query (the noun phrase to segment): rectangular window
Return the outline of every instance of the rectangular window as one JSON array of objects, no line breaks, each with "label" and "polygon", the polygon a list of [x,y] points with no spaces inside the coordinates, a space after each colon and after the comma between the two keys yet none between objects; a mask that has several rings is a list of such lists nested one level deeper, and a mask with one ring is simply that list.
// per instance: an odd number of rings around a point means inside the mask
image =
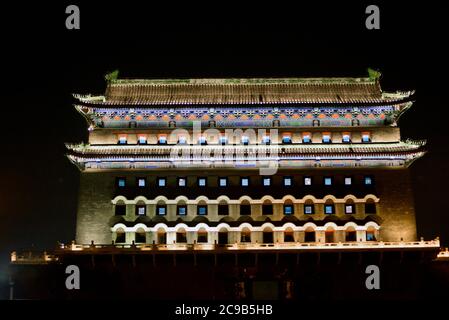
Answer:
[{"label": "rectangular window", "polygon": [[241,141],[243,145],[248,145],[249,143],[249,137],[247,136],[242,136]]},{"label": "rectangular window", "polygon": [[284,135],[282,138],[282,143],[285,144],[290,144],[292,143],[292,139],[290,135]]},{"label": "rectangular window", "polygon": [[283,184],[285,187],[289,187],[292,186],[292,178],[290,177],[283,177]]},{"label": "rectangular window", "polygon": [[146,213],[146,206],[144,205],[136,205],[136,215],[145,215]]},{"label": "rectangular window", "polygon": [[333,214],[334,212],[334,205],[325,205],[325,214]]},{"label": "rectangular window", "polygon": [[179,136],[178,139],[178,144],[187,144],[186,137],[184,136]]},{"label": "rectangular window", "polygon": [[178,177],[178,186],[181,187],[185,187],[187,182],[187,179],[184,177]]},{"label": "rectangular window", "polygon": [[187,243],[187,239],[186,234],[185,232],[177,232],[176,235],[176,242],[179,243]]},{"label": "rectangular window", "polygon": [[125,136],[120,136],[118,140],[118,144],[127,144],[127,137]]},{"label": "rectangular window", "polygon": [[343,133],[342,138],[342,142],[345,143],[350,143],[351,141],[351,137],[349,133]]},{"label": "rectangular window", "polygon": [[157,205],[156,208],[156,214],[161,216],[166,215],[167,208],[166,205]]},{"label": "rectangular window", "polygon": [[365,132],[366,133],[362,133],[362,141],[363,143],[367,143],[371,142],[371,139],[370,134]]},{"label": "rectangular window", "polygon": [[242,243],[250,243],[251,241],[251,233],[249,232],[241,232],[241,239],[240,239]]},{"label": "rectangular window", "polygon": [[304,185],[307,186],[311,186],[312,184],[312,178],[310,177],[304,177]]},{"label": "rectangular window", "polygon": [[303,133],[302,140],[303,143],[310,143],[312,142],[311,135],[310,133]]},{"label": "rectangular window", "polygon": [[367,202],[369,203],[365,203],[365,214],[376,214],[376,206],[374,202]]},{"label": "rectangular window", "polygon": [[228,215],[229,213],[229,206],[226,204],[219,204],[218,207],[218,215]]},{"label": "rectangular window", "polygon": [[226,187],[228,184],[228,179],[225,177],[221,177],[223,178],[219,178],[219,186],[222,187]]},{"label": "rectangular window", "polygon": [[263,178],[263,186],[271,186],[271,178],[267,177],[269,178]]},{"label": "rectangular window", "polygon": [[247,204],[244,204],[240,205],[240,215],[251,215],[251,205]]},{"label": "rectangular window", "polygon": [[138,139],[138,144],[143,145],[147,144],[147,140],[146,136],[139,136]]},{"label": "rectangular window", "polygon": [[138,232],[136,233],[135,234],[135,243],[145,243],[146,241],[146,233],[144,232]]},{"label": "rectangular window", "polygon": [[184,216],[187,214],[187,206],[185,205],[178,205],[177,208],[177,215]]},{"label": "rectangular window", "polygon": [[293,232],[285,232],[284,235],[284,242],[294,242],[294,236]]},{"label": "rectangular window", "polygon": [[116,204],[115,207],[115,215],[126,215],[126,205],[124,204]]},{"label": "rectangular window", "polygon": [[355,212],[355,208],[353,204],[346,204],[345,207],[345,214],[354,214]]},{"label": "rectangular window", "polygon": [[293,213],[293,205],[284,205],[284,214],[287,215],[292,215]]},{"label": "rectangular window", "polygon": [[370,186],[374,184],[373,178],[370,176],[365,176],[364,179],[364,184],[368,186]]},{"label": "rectangular window", "polygon": [[167,144],[167,137],[164,135],[160,135],[162,136],[159,136],[158,140],[158,144],[163,145]]},{"label": "rectangular window", "polygon": [[350,177],[345,177],[344,179],[344,183],[346,186],[351,185],[352,185],[352,178]]},{"label": "rectangular window", "polygon": [[206,178],[198,178],[198,186],[203,187],[205,187],[207,185],[207,181]]},{"label": "rectangular window", "polygon": [[225,136],[220,136],[219,141],[221,145],[226,145],[228,141],[227,137]]},{"label": "rectangular window", "polygon": [[332,177],[324,177],[324,185],[327,186],[331,186],[332,184]]},{"label": "rectangular window", "polygon": [[330,133],[323,133],[322,136],[322,142],[325,143],[330,143],[332,142]]},{"label": "rectangular window", "polygon": [[241,186],[246,187],[250,186],[249,185],[249,178],[245,177],[243,178],[241,178]]},{"label": "rectangular window", "polygon": [[207,205],[198,205],[197,208],[197,214],[200,215],[207,215]]},{"label": "rectangular window", "polygon": [[205,136],[200,136],[198,139],[198,143],[201,145],[207,145],[207,141]]},{"label": "rectangular window", "polygon": [[117,232],[116,237],[116,238],[115,242],[118,243],[122,243],[126,242],[126,233],[124,232]]},{"label": "rectangular window", "polygon": [[273,205],[271,204],[263,204],[262,207],[262,214],[265,215],[272,215],[273,213]]},{"label": "rectangular window", "polygon": [[370,231],[367,231],[366,236],[366,241],[376,241],[374,232]]},{"label": "rectangular window", "polygon": [[208,241],[208,236],[207,232],[200,232],[199,234],[198,232],[197,238],[197,242],[200,243],[207,243]]},{"label": "rectangular window", "polygon": [[142,188],[146,186],[146,179],[144,178],[137,178],[137,183],[138,187]]},{"label": "rectangular window", "polygon": [[124,188],[126,185],[126,178],[119,177],[118,179],[117,177],[116,183],[119,188]]},{"label": "rectangular window", "polygon": [[270,136],[263,136],[262,139],[262,143],[268,145],[272,142],[271,141]]},{"label": "rectangular window", "polygon": [[159,178],[157,179],[158,187],[165,187],[166,185],[166,178]]},{"label": "rectangular window", "polygon": [[313,214],[314,212],[314,205],[310,204],[306,204],[308,205],[304,205],[304,214]]}]

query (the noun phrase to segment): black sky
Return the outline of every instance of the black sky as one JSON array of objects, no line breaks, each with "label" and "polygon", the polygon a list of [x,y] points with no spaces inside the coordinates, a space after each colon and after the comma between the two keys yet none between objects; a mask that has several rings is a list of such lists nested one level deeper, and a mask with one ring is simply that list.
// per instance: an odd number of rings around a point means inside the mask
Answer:
[{"label": "black sky", "polygon": [[122,77],[232,77],[321,76],[364,76],[368,67],[378,68],[383,72],[382,85],[384,90],[400,90],[417,89],[417,102],[400,120],[403,138],[428,139],[428,154],[412,166],[419,235],[429,239],[440,235],[445,245],[449,245],[449,205],[447,200],[449,177],[447,166],[449,117],[447,98],[448,52],[444,45],[448,33],[443,29],[444,11],[440,2],[423,5],[400,2],[386,4],[376,1],[381,10],[381,30],[370,31],[365,28],[365,9],[369,2],[333,4],[318,1],[311,5],[264,4],[256,1],[251,8],[228,2],[209,4],[184,4],[168,3],[163,6],[152,4],[144,6],[138,1],[115,4],[100,2],[96,4],[74,1],[81,9],[81,30],[65,30],[65,8],[69,3],[3,6],[1,21],[2,43],[2,136],[0,200],[0,271],[4,280],[4,265],[9,251],[33,245],[39,248],[53,247],[56,241],[67,242],[74,239],[78,181],[78,171],[64,156],[64,142],[79,142],[87,138],[86,121],[71,107],[71,93],[102,93],[105,86],[103,76],[107,72],[118,68]]}]

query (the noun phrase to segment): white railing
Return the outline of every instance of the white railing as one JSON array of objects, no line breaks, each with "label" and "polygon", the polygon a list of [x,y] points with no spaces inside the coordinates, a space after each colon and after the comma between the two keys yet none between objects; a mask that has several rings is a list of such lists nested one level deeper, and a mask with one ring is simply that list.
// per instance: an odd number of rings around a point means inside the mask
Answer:
[{"label": "white railing", "polygon": [[[232,251],[259,250],[298,250],[302,251],[313,250],[337,250],[346,251],[362,249],[370,249],[374,250],[383,249],[397,249],[440,248],[440,242],[438,238],[434,240],[426,241],[403,242],[405,241],[387,242],[379,241],[359,242],[318,243],[320,242],[306,243],[293,242],[289,243],[272,243],[268,244],[258,243],[240,243],[219,245],[219,244],[200,243],[190,244],[183,243],[163,244],[77,244],[73,243],[69,245],[60,244],[54,253],[26,251],[19,253],[15,251],[11,253],[11,263],[45,263],[58,261],[58,254],[81,251],[87,252],[92,251],[99,253],[120,253],[124,252],[159,251]],[[440,258],[449,258],[449,251],[441,251],[438,256]]]},{"label": "white railing", "polygon": [[303,243],[299,242],[279,243],[244,243],[226,244],[222,245],[218,244],[201,243],[189,244],[184,243],[162,244],[85,244],[72,244],[68,246],[61,245],[59,249],[75,251],[90,250],[113,250],[117,249],[150,250],[218,250],[223,249],[232,250],[282,249],[292,250],[293,249],[341,249],[352,248],[356,249],[363,248],[440,248],[440,243],[439,239],[425,241],[404,242],[404,241],[389,242],[377,241],[355,242],[320,243],[320,242]]}]

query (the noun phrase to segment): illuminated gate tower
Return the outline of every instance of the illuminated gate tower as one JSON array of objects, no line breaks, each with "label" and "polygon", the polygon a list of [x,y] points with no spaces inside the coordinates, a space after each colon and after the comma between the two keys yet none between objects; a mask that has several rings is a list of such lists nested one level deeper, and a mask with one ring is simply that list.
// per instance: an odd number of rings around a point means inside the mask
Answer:
[{"label": "illuminated gate tower", "polygon": [[350,242],[357,246],[379,241],[415,241],[417,237],[413,202],[407,168],[412,162],[423,155],[423,142],[401,140],[397,119],[412,105],[413,92],[382,93],[378,78],[267,78],[263,79],[191,79],[139,80],[116,79],[109,81],[104,96],[76,95],[76,109],[87,119],[89,127],[89,143],[67,145],[69,158],[81,171],[76,240],[79,244],[141,243],[180,246],[187,244],[216,244],[241,247],[274,243],[281,247],[304,243]]}]

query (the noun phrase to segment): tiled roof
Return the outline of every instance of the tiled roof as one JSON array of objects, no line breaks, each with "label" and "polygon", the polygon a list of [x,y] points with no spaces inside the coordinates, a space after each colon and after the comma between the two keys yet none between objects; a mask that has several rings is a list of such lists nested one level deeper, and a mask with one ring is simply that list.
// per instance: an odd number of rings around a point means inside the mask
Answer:
[{"label": "tiled roof", "polygon": [[86,104],[98,104],[108,106],[131,105],[135,106],[156,105],[214,105],[218,104],[233,105],[242,104],[246,105],[281,104],[342,104],[351,103],[355,104],[397,102],[409,97],[413,92],[382,93],[379,82],[368,78],[302,78],[252,79],[176,79],[154,80],[116,80],[109,83],[104,96],[88,96],[74,95],[80,102]]},{"label": "tiled roof", "polygon": [[176,146],[176,150],[174,146],[146,145],[101,145],[85,146],[67,145],[71,155],[81,158],[133,157],[137,158],[144,157],[170,157],[171,152],[175,151],[185,150],[194,155],[239,155],[244,156],[245,154],[254,155],[256,151],[266,155],[270,149],[272,154],[276,154],[287,157],[298,155],[310,155],[314,156],[329,155],[351,155],[355,156],[360,155],[380,154],[385,155],[391,154],[392,156],[401,154],[414,153],[422,150],[423,142],[399,142],[395,143],[363,144],[335,144],[331,145],[323,144],[286,145],[252,146],[223,146],[219,145],[197,146]]}]

